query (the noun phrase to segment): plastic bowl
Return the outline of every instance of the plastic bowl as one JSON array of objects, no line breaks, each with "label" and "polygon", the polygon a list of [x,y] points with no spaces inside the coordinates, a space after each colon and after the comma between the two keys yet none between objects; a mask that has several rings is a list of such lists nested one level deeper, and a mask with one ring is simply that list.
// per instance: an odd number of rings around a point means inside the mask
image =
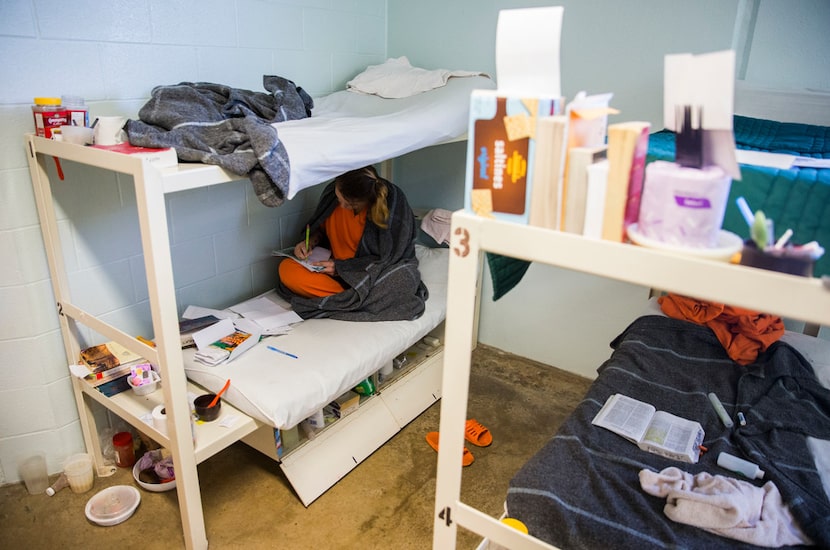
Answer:
[{"label": "plastic bowl", "polygon": [[171,490],[176,487],[176,482],[175,478],[168,481],[157,483],[150,483],[140,480],[139,476],[140,476],[139,464],[137,461],[133,468],[133,476],[137,484],[144,489],[151,492],[163,492]]},{"label": "plastic bowl", "polygon": [[100,491],[90,498],[86,505],[85,510],[86,517],[91,521],[99,525],[108,526],[119,524],[131,517],[140,503],[141,498],[138,490],[134,487],[123,485],[116,485]]},{"label": "plastic bowl", "polygon": [[154,371],[150,370],[151,376],[151,381],[137,386],[133,384],[131,375],[127,375],[128,384],[132,389],[135,394],[140,396],[147,395],[157,390],[158,384],[161,380],[159,375]]},{"label": "plastic bowl", "polygon": [[208,406],[214,398],[215,394],[211,393],[198,396],[194,401],[194,405],[195,411],[199,419],[205,422],[209,422],[214,420],[219,417],[222,401],[221,396],[213,407],[208,407]]}]

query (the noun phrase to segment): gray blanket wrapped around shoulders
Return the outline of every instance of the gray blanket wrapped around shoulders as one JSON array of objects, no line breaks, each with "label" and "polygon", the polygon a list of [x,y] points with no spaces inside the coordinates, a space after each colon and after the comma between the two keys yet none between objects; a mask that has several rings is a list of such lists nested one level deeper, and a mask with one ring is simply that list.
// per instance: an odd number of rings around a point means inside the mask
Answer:
[{"label": "gray blanket wrapped around shoulders", "polygon": [[[382,229],[367,219],[364,231],[354,258],[334,261],[336,273],[349,287],[342,292],[322,298],[306,298],[295,295],[279,282],[277,292],[291,303],[294,310],[305,319],[326,317],[340,320],[359,321],[379,321],[412,320],[422,316],[429,291],[421,280],[415,249],[418,228],[415,217],[402,190],[393,184],[386,182],[388,189],[387,202],[390,214],[387,229]],[[312,230],[320,226],[337,205],[334,181],[323,191],[316,210],[309,222]]]},{"label": "gray blanket wrapped around shoulders", "polygon": [[139,120],[129,120],[125,128],[131,144],[146,147],[175,147],[179,160],[217,165],[237,175],[249,177],[259,200],[266,206],[279,206],[285,201],[289,182],[289,157],[272,123],[305,118],[311,115],[313,100],[307,93],[290,81],[278,76],[263,76],[263,86],[269,93],[250,91],[212,83],[188,83],[154,87],[150,99],[139,111]]}]

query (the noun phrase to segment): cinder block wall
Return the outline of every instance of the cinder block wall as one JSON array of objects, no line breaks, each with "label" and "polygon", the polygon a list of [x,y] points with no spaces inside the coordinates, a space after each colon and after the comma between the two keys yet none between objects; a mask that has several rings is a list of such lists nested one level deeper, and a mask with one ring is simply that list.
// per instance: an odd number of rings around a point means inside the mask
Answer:
[{"label": "cinder block wall", "polygon": [[[84,448],[70,384],[23,143],[23,134],[34,131],[30,106],[34,96],[80,95],[86,99],[91,115],[120,115],[135,118],[154,86],[189,81],[210,81],[261,92],[264,74],[278,74],[294,81],[315,96],[337,90],[367,65],[384,61],[386,52],[386,0],[198,0],[135,0],[128,2],[80,0],[68,4],[54,0],[6,0],[0,6],[0,202],[0,378],[0,484],[18,482],[17,459],[38,450],[46,451],[50,472],[58,472],[65,457]],[[270,249],[294,240],[292,234],[316,198],[309,193],[275,210],[261,206],[245,181],[168,196],[177,298],[180,309],[188,304],[222,306],[273,286],[274,272]],[[74,297],[81,306],[112,321],[123,330],[150,336],[149,308],[131,184],[112,173],[64,163],[67,179],[83,184],[56,186],[64,254]]]}]

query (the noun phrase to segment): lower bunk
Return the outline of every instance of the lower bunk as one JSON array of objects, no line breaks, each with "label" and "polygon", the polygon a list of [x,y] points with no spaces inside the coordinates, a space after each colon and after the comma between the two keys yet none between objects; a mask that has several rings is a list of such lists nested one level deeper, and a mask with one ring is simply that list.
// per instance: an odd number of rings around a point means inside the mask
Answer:
[{"label": "lower bunk", "polygon": [[[815,545],[828,547],[830,536],[830,342],[788,332],[746,367],[733,362],[709,327],[663,316],[658,308],[636,320],[612,343],[613,353],[598,369],[599,374],[582,401],[553,437],[510,481],[506,504],[507,515],[523,522],[533,537],[562,548],[704,548],[727,547],[744,548]],[[622,394],[651,404],[657,409],[699,422],[706,433],[698,463],[679,462],[648,452],[613,432],[591,424],[601,407],[612,394]],[[764,473],[763,479],[749,479],[717,465],[722,451],[757,464]],[[716,393],[733,425],[727,428],[708,398],[709,392]]]},{"label": "lower bunk", "polygon": [[[240,411],[256,420],[260,428],[241,440],[278,462],[303,504],[307,506],[441,397],[443,324],[446,313],[448,249],[417,246],[416,250],[422,279],[429,291],[425,314],[411,321],[354,322],[329,319],[310,319],[294,325],[288,334],[267,338],[234,360],[217,366],[208,366],[194,360],[195,350],[184,350],[184,365],[188,379],[211,392],[218,392],[228,379],[232,381],[222,398]],[[373,389],[361,395],[351,390],[362,384]],[[221,415],[217,422],[232,424],[236,419]],[[275,353],[269,345],[292,354]],[[274,293],[266,297],[281,301]]]}]

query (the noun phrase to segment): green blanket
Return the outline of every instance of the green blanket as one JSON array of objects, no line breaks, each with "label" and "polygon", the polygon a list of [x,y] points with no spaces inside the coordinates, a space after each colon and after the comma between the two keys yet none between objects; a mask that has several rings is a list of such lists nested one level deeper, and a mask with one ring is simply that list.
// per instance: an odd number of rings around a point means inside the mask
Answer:
[{"label": "green blanket", "polygon": [[[724,229],[745,238],[749,237],[747,226],[735,203],[736,197],[743,196],[753,210],[763,210],[766,216],[774,220],[778,235],[790,227],[793,231],[793,243],[802,244],[816,239],[825,248],[830,247],[830,169],[801,168],[781,169],[741,164],[742,180],[733,181],[723,225]],[[790,123],[735,116],[733,125],[736,147],[742,149],[781,153],[814,158],[830,158],[830,127]],[[525,261],[488,253],[487,258],[494,289],[493,301],[499,299],[520,282],[529,264]],[[673,132],[664,130],[650,135],[648,161],[660,160],[674,161],[675,141]],[[830,254],[825,254],[815,264],[814,277],[830,273]]]}]

